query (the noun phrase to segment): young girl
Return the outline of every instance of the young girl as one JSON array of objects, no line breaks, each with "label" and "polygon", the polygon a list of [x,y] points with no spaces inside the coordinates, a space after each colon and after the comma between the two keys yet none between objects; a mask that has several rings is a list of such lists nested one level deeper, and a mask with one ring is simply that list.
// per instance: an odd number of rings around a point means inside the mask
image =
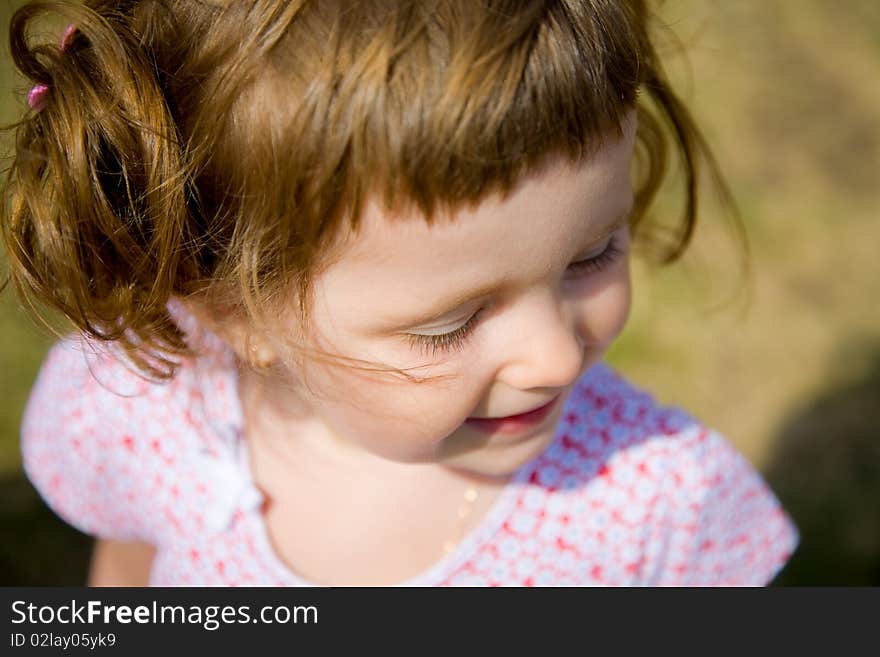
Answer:
[{"label": "young girl", "polygon": [[[46,501],[66,522],[98,538],[91,584],[213,585],[760,585],[770,581],[795,549],[796,530],[758,474],[723,438],[679,409],[662,407],[600,361],[625,324],[630,306],[630,239],[653,243],[644,214],[661,180],[669,141],[681,156],[687,180],[684,224],[664,255],[672,261],[686,248],[695,220],[699,163],[716,169],[695,127],[666,82],[648,34],[649,12],[642,1],[385,0],[86,0],[84,4],[27,4],[12,18],[12,52],[19,69],[34,82],[18,135],[2,224],[12,281],[22,298],[58,309],[79,329],[53,346],[34,385],[21,428],[25,472]],[[34,43],[29,34],[48,6],[71,22],[60,43]]]}]

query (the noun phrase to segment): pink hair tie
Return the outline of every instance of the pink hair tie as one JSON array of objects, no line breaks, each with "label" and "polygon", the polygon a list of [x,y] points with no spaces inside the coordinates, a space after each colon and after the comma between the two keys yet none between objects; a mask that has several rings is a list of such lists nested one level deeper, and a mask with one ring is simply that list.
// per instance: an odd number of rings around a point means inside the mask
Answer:
[{"label": "pink hair tie", "polygon": [[75,24],[69,24],[66,28],[59,43],[59,47],[62,52],[65,51],[72,41],[77,28],[76,28]]},{"label": "pink hair tie", "polygon": [[[47,84],[40,83],[34,86],[30,90],[27,97],[27,101],[30,108],[38,112],[44,109],[50,88]],[[65,30],[59,44],[59,51],[64,52],[73,40],[76,30],[75,24],[69,24]]]},{"label": "pink hair tie", "polygon": [[44,84],[38,84],[31,88],[27,97],[27,101],[30,108],[38,112],[44,108],[49,89],[48,85]]}]

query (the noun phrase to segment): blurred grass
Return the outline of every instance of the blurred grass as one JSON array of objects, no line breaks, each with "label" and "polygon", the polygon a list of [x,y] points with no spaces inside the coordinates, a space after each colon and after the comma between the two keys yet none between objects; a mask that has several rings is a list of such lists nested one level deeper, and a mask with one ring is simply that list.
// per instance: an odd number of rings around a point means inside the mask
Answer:
[{"label": "blurred grass", "polygon": [[[53,337],[49,331],[28,321],[10,285],[0,296],[0,423],[0,498],[3,502],[0,512],[0,584],[7,586],[32,585],[76,585],[84,583],[92,540],[60,521],[42,502],[21,472],[18,433],[22,413],[30,387]],[[22,79],[14,77],[8,47],[8,31],[9,19],[14,9],[21,4],[21,0],[3,0],[0,4],[0,117],[0,124],[6,125],[18,119],[28,87]],[[6,172],[11,134],[0,132],[0,147],[4,156],[2,170]],[[5,276],[6,264],[0,251],[0,270]],[[60,318],[54,317],[52,324],[61,325]]]},{"label": "blurred grass", "polygon": [[[738,271],[737,254],[716,202],[705,205],[693,245],[681,263],[658,271],[636,261],[634,313],[624,334],[609,352],[609,361],[664,402],[680,405],[724,433],[762,470],[802,530],[802,546],[778,581],[785,584],[880,584],[880,430],[880,283],[876,251],[880,242],[878,167],[880,150],[880,4],[874,0],[792,0],[727,2],[722,0],[666,0],[661,14],[684,48],[682,55],[672,39],[663,46],[673,79],[700,122],[738,199],[752,247],[751,278]],[[16,300],[8,293],[0,296],[0,462],[4,498],[16,497],[0,521],[5,548],[0,554],[1,583],[55,583],[77,581],[85,564],[85,539],[55,520],[22,480],[19,468],[18,427],[27,393],[52,336],[25,321]],[[5,40],[0,75],[0,122],[10,122],[21,108],[27,85],[12,78]],[[0,23],[5,27],[18,0],[0,4]],[[669,192],[657,205],[657,213],[672,213],[676,207]],[[76,555],[67,570],[54,557],[69,549]]]}]

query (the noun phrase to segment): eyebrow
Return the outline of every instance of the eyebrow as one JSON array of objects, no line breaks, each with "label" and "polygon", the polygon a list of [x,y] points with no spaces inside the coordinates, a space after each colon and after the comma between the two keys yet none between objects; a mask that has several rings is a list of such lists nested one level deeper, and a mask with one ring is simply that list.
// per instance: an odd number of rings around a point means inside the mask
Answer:
[{"label": "eyebrow", "polygon": [[[503,279],[483,284],[477,287],[456,293],[442,299],[433,310],[424,311],[417,316],[389,318],[380,329],[387,330],[391,329],[402,330],[417,328],[449,315],[462,306],[477,299],[489,296],[503,288],[507,281]],[[590,241],[588,248],[597,244],[621,228],[630,220],[633,208],[629,207],[617,215],[615,219],[604,227]]]}]

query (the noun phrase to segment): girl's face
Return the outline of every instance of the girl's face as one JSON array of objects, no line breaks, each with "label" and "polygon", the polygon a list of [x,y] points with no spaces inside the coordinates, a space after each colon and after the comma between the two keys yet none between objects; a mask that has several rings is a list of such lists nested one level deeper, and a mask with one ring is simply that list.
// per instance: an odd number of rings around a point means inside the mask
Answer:
[{"label": "girl's face", "polygon": [[[628,120],[623,139],[611,139],[583,164],[574,167],[558,160],[524,182],[503,203],[496,196],[431,227],[418,217],[390,218],[376,205],[367,206],[359,234],[344,246],[341,257],[315,280],[311,337],[320,348],[352,357],[410,369],[418,377],[447,377],[420,383],[389,374],[365,372],[319,363],[308,364],[308,381],[315,394],[275,390],[277,407],[307,408],[308,424],[339,442],[397,462],[436,463],[473,474],[491,476],[508,475],[536,456],[552,441],[564,402],[579,377],[598,360],[624,327],[630,307],[629,236],[627,220],[633,201],[630,172],[636,120]],[[523,413],[543,405],[561,394],[551,413],[539,427],[517,435],[491,435],[465,422],[469,417],[496,418]]]}]

